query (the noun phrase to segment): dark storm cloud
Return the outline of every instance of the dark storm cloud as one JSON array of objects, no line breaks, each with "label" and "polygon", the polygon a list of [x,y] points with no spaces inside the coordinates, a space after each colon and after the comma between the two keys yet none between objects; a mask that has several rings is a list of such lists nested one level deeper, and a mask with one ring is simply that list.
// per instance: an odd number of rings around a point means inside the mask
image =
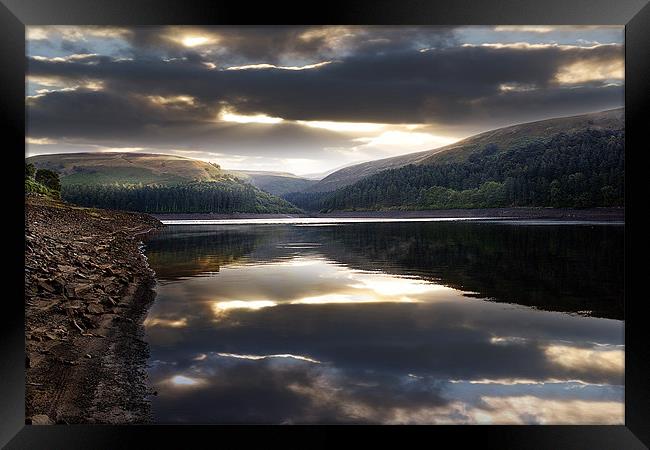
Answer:
[{"label": "dark storm cloud", "polygon": [[[157,412],[164,420],[174,421],[178,409],[186,409],[191,416],[184,415],[185,420],[205,420],[206,407],[213,411],[208,421],[224,423],[239,422],[266,423],[272,416],[289,423],[357,423],[384,422],[391,419],[395,408],[407,408],[412,409],[442,407],[448,404],[449,400],[442,398],[442,389],[429,383],[404,383],[403,378],[387,375],[333,370],[328,367],[294,361],[250,361],[233,358],[225,358],[213,354],[203,361],[179,361],[171,367],[159,366],[154,373],[154,384],[160,383],[178,373],[192,373],[192,369],[208,374],[207,385],[195,390],[167,389],[162,397],[155,399]],[[372,417],[362,417],[350,412],[359,407],[372,409]],[[219,409],[209,407],[216,404],[220,405]]]},{"label": "dark storm cloud", "polygon": [[[507,39],[507,33],[480,28],[316,26],[296,27],[170,27],[103,28],[99,27],[29,27],[27,129],[36,151],[79,151],[79,145],[196,152],[190,156],[209,159],[226,154],[241,156],[273,156],[275,162],[255,161],[255,167],[316,172],[358,161],[430,149],[464,136],[513,123],[615,108],[622,105],[622,44],[584,44],[562,45],[545,42],[519,43]],[[393,127],[342,129],[304,121],[381,123],[386,124],[421,124],[421,128]],[[57,148],[36,145],[38,139],[46,138]],[[288,168],[284,157],[303,161]],[[263,124],[236,116],[260,116]],[[254,161],[231,162],[242,167]],[[223,120],[226,110],[233,115]]]},{"label": "dark storm cloud", "polygon": [[262,156],[268,154],[269,149],[281,148],[286,155],[316,156],[323,145],[336,146],[350,145],[350,138],[327,130],[304,127],[290,122],[275,124],[247,124],[223,122],[215,122],[219,109],[203,103],[158,105],[140,95],[122,94],[111,91],[97,91],[79,89],[74,91],[54,92],[37,99],[37,107],[28,106],[28,134],[32,137],[56,136],[60,139],[82,139],[108,146],[116,145],[167,148],[199,149],[209,145],[209,149],[215,151],[237,150],[239,155]]},{"label": "dark storm cloud", "polygon": [[[188,347],[200,352],[218,351],[258,355],[289,354],[307,356],[350,371],[362,371],[369,366],[379,372],[395,377],[413,373],[441,379],[479,380],[484,379],[525,379],[542,381],[552,379],[580,380],[589,383],[622,384],[622,373],[616,368],[586,364],[582,359],[572,365],[562,365],[547,355],[546,348],[550,339],[571,339],[575,342],[597,342],[606,333],[620,333],[620,329],[598,329],[596,324],[580,325],[578,321],[568,319],[560,322],[548,315],[525,315],[484,304],[453,303],[409,305],[395,304],[354,305],[356,313],[348,316],[343,313],[350,305],[280,305],[255,311],[235,309],[226,320],[238,326],[214,326],[214,314],[204,302],[193,302],[178,310],[175,304],[161,304],[162,312],[168,307],[187,320],[187,328],[149,327],[147,332],[153,345],[165,344],[164,360],[177,361]],[[504,336],[525,336],[525,339],[495,343],[493,330],[498,330]],[[580,344],[567,344],[565,354],[580,349]],[[288,340],[283,330],[292,329],[292,339]],[[172,345],[174,337],[182,339],[183,345]],[[197,298],[195,291],[185,291],[186,295]],[[241,298],[254,298],[243,292]],[[215,287],[207,285],[201,288],[206,290]]]},{"label": "dark storm cloud", "polygon": [[400,49],[453,45],[458,43],[451,27],[430,27],[316,26],[247,26],[193,27],[134,27],[124,36],[132,46],[131,50],[134,55],[142,55],[152,51],[172,55],[180,55],[188,49],[182,44],[182,36],[204,36],[215,41],[213,46],[197,46],[197,51],[207,60],[216,57],[221,61],[232,63],[256,62],[279,63],[287,59],[299,59],[310,60],[330,57],[345,52],[361,53],[388,52]]},{"label": "dark storm cloud", "polygon": [[[144,60],[120,61],[98,56],[77,61],[61,62],[31,59],[29,63],[29,75],[81,81],[91,79],[102,80],[105,84],[106,94],[95,99],[111,102],[110,93],[160,95],[190,95],[218,110],[220,102],[226,102],[241,114],[261,113],[290,120],[318,120],[391,123],[454,123],[488,111],[491,116],[519,116],[547,104],[558,110],[598,107],[621,101],[621,86],[602,87],[603,82],[592,82],[591,85],[569,89],[557,84],[555,77],[562,67],[578,62],[598,64],[621,58],[621,46],[605,45],[593,49],[548,47],[535,49],[460,47],[424,52],[402,51],[384,55],[357,55],[316,69],[296,71],[275,69],[251,70],[212,70],[203,65],[199,56],[191,54],[179,61]],[[60,117],[73,109],[61,103],[68,97],[71,107],[78,99],[74,92],[58,93],[60,109],[50,111]],[[531,86],[530,90],[502,93],[501,85],[508,84]],[[35,113],[48,102],[47,96],[33,100],[31,107]],[[144,119],[154,124],[163,118],[158,114]],[[109,124],[110,115],[99,118]]]}]

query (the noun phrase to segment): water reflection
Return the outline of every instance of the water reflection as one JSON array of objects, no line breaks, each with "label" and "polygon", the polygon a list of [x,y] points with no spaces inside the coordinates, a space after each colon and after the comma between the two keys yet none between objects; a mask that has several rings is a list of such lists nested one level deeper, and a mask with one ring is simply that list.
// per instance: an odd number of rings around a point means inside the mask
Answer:
[{"label": "water reflection", "polygon": [[[171,227],[148,242],[147,255],[159,278],[156,301],[145,323],[151,350],[150,380],[160,395],[152,399],[155,420],[160,422],[233,423],[623,423],[623,322],[616,320],[537,310],[513,303],[523,290],[515,281],[525,285],[539,306],[563,305],[562,312],[589,309],[591,292],[600,291],[599,315],[616,317],[622,288],[617,279],[617,246],[622,235],[619,227],[527,227],[487,224],[420,223],[416,224],[359,224],[331,227],[261,226]],[[528,265],[504,276],[503,285],[496,278],[503,270],[528,257],[528,264],[545,273],[535,277]],[[590,271],[595,260],[610,274],[598,281]],[[569,282],[568,276],[579,277],[580,289]],[[535,256],[559,266],[555,270]],[[493,274],[480,274],[489,267]]]}]

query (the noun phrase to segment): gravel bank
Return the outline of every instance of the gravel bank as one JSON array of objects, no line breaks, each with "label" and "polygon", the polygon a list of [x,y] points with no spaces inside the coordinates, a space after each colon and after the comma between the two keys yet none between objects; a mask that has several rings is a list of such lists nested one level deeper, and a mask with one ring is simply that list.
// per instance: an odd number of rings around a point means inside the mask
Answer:
[{"label": "gravel bank", "polygon": [[142,339],[143,331],[142,321],[153,298],[154,275],[142,253],[139,236],[163,225],[149,215],[78,207],[32,195],[26,197],[25,224],[26,394],[26,422],[36,424],[71,423],[143,423],[149,419],[145,363],[149,352]]}]

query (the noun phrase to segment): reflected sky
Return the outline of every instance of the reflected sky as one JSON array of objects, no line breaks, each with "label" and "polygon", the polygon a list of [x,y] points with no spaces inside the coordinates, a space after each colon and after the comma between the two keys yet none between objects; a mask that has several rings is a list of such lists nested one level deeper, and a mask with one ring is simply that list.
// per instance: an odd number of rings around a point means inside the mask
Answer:
[{"label": "reflected sky", "polygon": [[[146,337],[151,349],[149,378],[158,395],[152,398],[154,421],[165,423],[289,423],[496,424],[623,424],[624,358],[623,321],[535,309],[509,302],[486,301],[477,290],[465,290],[409,267],[391,268],[349,260],[351,250],[323,228],[282,226],[255,228],[214,226],[206,228],[170,227],[148,243],[147,255],[158,277],[157,296],[146,320]],[[454,246],[448,234],[441,244]],[[438,227],[442,224],[420,224],[416,227]],[[404,243],[414,234],[404,234]],[[488,227],[478,233],[496,231]]]}]

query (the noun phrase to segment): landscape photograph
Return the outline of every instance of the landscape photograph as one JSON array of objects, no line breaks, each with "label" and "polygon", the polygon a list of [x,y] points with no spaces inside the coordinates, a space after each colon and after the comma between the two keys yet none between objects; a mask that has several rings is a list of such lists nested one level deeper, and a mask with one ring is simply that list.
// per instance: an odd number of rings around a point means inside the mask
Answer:
[{"label": "landscape photograph", "polygon": [[33,425],[97,424],[450,425],[625,425],[624,253],[625,189],[624,26],[332,26],[47,26],[26,26],[25,135],[25,423]]}]

